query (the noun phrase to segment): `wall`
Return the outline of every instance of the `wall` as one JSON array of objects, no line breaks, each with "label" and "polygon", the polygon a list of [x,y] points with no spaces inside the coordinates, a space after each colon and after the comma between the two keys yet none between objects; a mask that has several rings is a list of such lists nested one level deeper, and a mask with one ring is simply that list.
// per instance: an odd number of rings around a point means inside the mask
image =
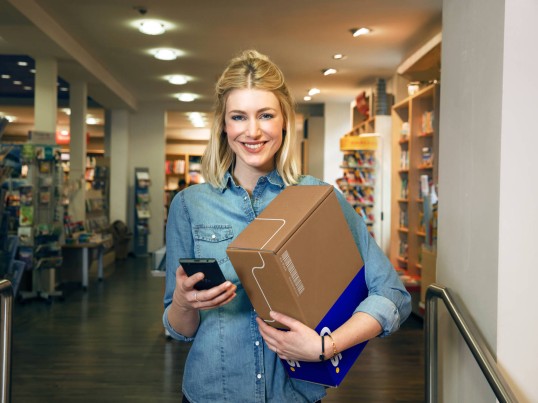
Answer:
[{"label": "wall", "polygon": [[308,169],[307,171],[309,175],[322,179],[324,170],[324,117],[310,117],[304,122],[307,128],[308,160]]},{"label": "wall", "polygon": [[151,217],[149,221],[150,233],[148,240],[148,252],[152,252],[162,247],[164,243],[164,194],[165,170],[165,111],[147,104],[140,106],[138,111],[130,115],[130,134],[128,151],[129,155],[129,205],[128,220],[130,228],[134,228],[134,172],[136,167],[147,167],[151,178],[150,197],[150,209]]},{"label": "wall", "polygon": [[534,308],[536,304],[535,287],[538,282],[538,272],[535,267],[538,260],[537,243],[538,213],[538,192],[533,179],[536,168],[536,157],[538,150],[538,139],[536,125],[536,95],[538,91],[538,55],[529,49],[529,38],[538,38],[538,26],[535,21],[538,14],[538,3],[534,0],[506,0],[504,19],[504,65],[502,81],[503,98],[502,103],[500,195],[499,246],[499,289],[498,293],[497,354],[499,363],[506,373],[521,401],[538,402],[538,384],[535,377],[538,372],[538,325]]},{"label": "wall", "polygon": [[[463,305],[475,322],[518,393],[521,401],[538,401],[538,385],[532,378],[538,369],[535,344],[538,334],[536,321],[529,319],[535,303],[531,287],[537,283],[537,273],[532,268],[536,261],[535,232],[538,222],[535,206],[537,202],[536,191],[520,176],[530,173],[538,144],[531,128],[534,123],[532,105],[537,105],[532,97],[538,90],[536,79],[536,56],[524,45],[538,33],[534,19],[537,14],[536,3],[530,0],[497,2],[485,0],[451,0],[443,3],[443,31],[441,91],[439,176],[440,190],[437,282],[450,288],[459,304]],[[494,396],[459,335],[441,309],[439,328],[441,352],[442,401],[494,402]]]},{"label": "wall", "polygon": [[350,103],[325,103],[325,126],[324,149],[324,168],[323,179],[330,184],[336,186],[336,179],[342,177],[343,173],[341,167],[343,153],[340,150],[340,138],[352,129],[352,115]]}]

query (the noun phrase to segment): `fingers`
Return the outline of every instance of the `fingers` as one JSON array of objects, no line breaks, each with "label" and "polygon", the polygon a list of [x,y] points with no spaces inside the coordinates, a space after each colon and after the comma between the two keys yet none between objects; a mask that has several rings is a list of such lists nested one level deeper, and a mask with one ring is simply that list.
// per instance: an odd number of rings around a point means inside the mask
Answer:
[{"label": "fingers", "polygon": [[229,281],[226,282],[216,287],[206,290],[199,291],[194,289],[188,293],[188,299],[192,306],[193,307],[199,309],[212,309],[229,303],[236,295],[236,291],[237,287]]},{"label": "fingers", "polygon": [[316,361],[319,356],[319,336],[315,330],[311,329],[300,322],[283,314],[275,312],[271,312],[271,318],[289,327],[289,331],[284,331],[274,328],[266,323],[259,317],[256,318],[260,333],[268,347],[273,351],[282,359],[288,360],[311,361]]},{"label": "fingers", "polygon": [[200,282],[204,278],[204,274],[201,272],[196,273],[191,276],[187,276],[187,275],[180,264],[176,272],[176,283],[182,287],[185,291],[189,291],[193,289],[196,283]]}]

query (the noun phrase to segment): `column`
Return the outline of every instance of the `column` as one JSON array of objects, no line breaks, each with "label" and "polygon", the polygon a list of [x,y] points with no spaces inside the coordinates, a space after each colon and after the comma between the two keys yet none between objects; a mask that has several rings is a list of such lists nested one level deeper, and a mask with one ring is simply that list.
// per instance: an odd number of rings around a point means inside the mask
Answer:
[{"label": "column", "polygon": [[72,81],[70,84],[70,107],[71,111],[70,120],[70,179],[80,179],[82,185],[79,190],[73,197],[70,203],[70,213],[74,221],[85,221],[86,216],[85,201],[86,191],[85,180],[87,145],[86,114],[87,116],[87,84],[82,81]]}]

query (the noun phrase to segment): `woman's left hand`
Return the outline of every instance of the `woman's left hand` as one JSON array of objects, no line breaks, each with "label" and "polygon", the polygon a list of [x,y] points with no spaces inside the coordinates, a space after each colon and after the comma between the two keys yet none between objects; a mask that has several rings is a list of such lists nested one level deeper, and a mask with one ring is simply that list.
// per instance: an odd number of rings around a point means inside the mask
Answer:
[{"label": "woman's left hand", "polygon": [[298,321],[290,317],[283,314],[272,311],[270,311],[271,318],[288,327],[289,331],[279,330],[268,325],[259,317],[256,318],[261,335],[270,349],[276,352],[279,358],[287,360],[308,361],[318,361],[321,351],[321,341],[320,336],[317,332]]}]

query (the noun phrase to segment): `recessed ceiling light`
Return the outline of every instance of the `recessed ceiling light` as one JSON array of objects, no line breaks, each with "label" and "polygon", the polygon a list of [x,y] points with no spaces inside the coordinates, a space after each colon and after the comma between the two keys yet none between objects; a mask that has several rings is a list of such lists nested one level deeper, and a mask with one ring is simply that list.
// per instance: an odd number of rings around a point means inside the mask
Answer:
[{"label": "recessed ceiling light", "polygon": [[25,61],[20,61],[16,63],[20,66],[26,66],[29,64]]},{"label": "recessed ceiling light", "polygon": [[312,88],[308,91],[308,95],[312,96],[320,93],[320,90],[317,88]]},{"label": "recessed ceiling light", "polygon": [[23,89],[28,91],[32,90],[32,87],[30,86],[24,86]]},{"label": "recessed ceiling light", "polygon": [[139,23],[139,27],[138,28],[140,32],[149,35],[160,35],[167,31],[166,30],[164,23],[160,21],[156,20],[144,20]]},{"label": "recessed ceiling light", "polygon": [[347,56],[343,54],[337,53],[338,54],[334,54],[333,57],[334,60],[341,60],[346,58]]},{"label": "recessed ceiling light", "polygon": [[0,113],[0,118],[4,118],[8,120],[8,122],[12,122],[16,120],[16,117],[15,116],[7,115],[1,115]]},{"label": "recessed ceiling light", "polygon": [[86,120],[86,124],[91,125],[96,125],[100,122],[99,121],[98,119],[91,116],[88,116]]},{"label": "recessed ceiling light", "polygon": [[161,48],[151,51],[154,56],[154,57],[160,60],[175,60],[180,54],[179,50],[168,48]]},{"label": "recessed ceiling light", "polygon": [[371,32],[371,29],[364,27],[360,27],[362,28],[354,28],[350,30],[353,36],[356,37],[367,34]]},{"label": "recessed ceiling light", "polygon": [[194,127],[201,128],[206,126],[206,122],[205,115],[199,112],[190,112],[189,114],[188,112],[189,119]]},{"label": "recessed ceiling light", "polygon": [[169,83],[176,85],[183,85],[187,83],[189,78],[183,75],[171,75],[166,77]]},{"label": "recessed ceiling light", "polygon": [[313,98],[312,97],[307,95],[308,96],[304,96],[304,101],[309,101]]},{"label": "recessed ceiling light", "polygon": [[8,74],[2,74],[1,77],[3,79],[9,79],[12,77]]},{"label": "recessed ceiling light", "polygon": [[59,90],[63,92],[67,92],[68,90],[68,88],[66,87],[60,87]]},{"label": "recessed ceiling light", "polygon": [[13,83],[15,85],[22,85],[22,82],[18,80],[14,80]]},{"label": "recessed ceiling light", "polygon": [[333,68],[330,68],[326,69],[322,70],[322,71],[325,76],[335,74],[337,73],[337,70]]},{"label": "recessed ceiling light", "polygon": [[70,108],[63,108],[62,110],[65,114],[69,116],[71,113],[71,112]]},{"label": "recessed ceiling light", "polygon": [[184,102],[190,102],[194,101],[197,97],[195,94],[187,93],[179,93],[181,94],[177,94],[176,97],[179,101]]}]

